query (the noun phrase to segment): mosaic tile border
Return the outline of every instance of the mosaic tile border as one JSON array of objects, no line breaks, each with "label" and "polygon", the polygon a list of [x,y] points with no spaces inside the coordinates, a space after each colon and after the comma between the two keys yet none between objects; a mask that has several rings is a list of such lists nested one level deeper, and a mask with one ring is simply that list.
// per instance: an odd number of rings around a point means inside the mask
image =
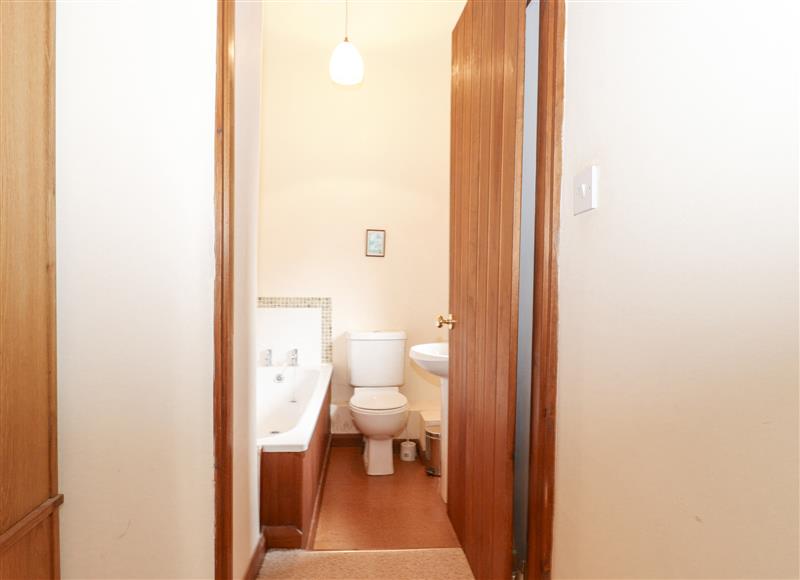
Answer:
[{"label": "mosaic tile border", "polygon": [[321,308],[321,351],[323,363],[332,363],[332,310],[330,297],[258,297],[257,307],[262,308]]}]

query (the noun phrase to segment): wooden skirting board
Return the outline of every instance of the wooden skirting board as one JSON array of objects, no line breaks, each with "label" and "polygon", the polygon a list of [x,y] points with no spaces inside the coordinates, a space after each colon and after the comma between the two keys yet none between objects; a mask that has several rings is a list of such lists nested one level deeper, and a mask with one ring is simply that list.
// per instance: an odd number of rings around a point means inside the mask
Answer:
[{"label": "wooden skirting board", "polygon": [[331,447],[361,447],[363,444],[363,435],[359,433],[333,433],[331,437]]},{"label": "wooden skirting board", "polygon": [[[332,433],[331,447],[363,447],[363,435],[359,433]],[[396,454],[400,452],[400,444],[407,439],[393,439],[393,452]],[[421,452],[420,439],[412,438],[407,440],[409,440],[416,443],[418,456]]]},{"label": "wooden skirting board", "polygon": [[252,555],[251,559],[244,577],[244,580],[256,580],[257,577],[267,550],[268,549],[266,536],[262,533]]},{"label": "wooden skirting board", "polygon": [[304,548],[304,536],[303,532],[299,527],[292,525],[267,525],[263,526],[264,532],[268,545],[273,548],[288,549],[297,549]]}]

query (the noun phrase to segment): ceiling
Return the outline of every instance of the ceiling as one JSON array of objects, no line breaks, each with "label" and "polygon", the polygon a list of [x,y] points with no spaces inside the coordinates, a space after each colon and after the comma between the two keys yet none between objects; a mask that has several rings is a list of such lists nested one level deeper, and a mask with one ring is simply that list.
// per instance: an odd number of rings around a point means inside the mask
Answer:
[{"label": "ceiling", "polygon": [[[466,2],[462,0],[349,0],[349,39],[363,51],[390,49],[402,50],[403,46],[421,44],[433,39],[440,41],[443,35],[449,38]],[[264,5],[264,33],[273,37],[286,37],[288,46],[309,45],[324,45],[332,48],[344,38],[345,0],[267,0]]]}]

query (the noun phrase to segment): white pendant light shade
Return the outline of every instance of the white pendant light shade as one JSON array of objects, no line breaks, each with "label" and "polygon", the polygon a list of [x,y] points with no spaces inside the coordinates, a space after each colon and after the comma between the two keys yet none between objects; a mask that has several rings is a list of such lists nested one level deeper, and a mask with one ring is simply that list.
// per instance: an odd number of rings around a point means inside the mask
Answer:
[{"label": "white pendant light shade", "polygon": [[359,84],[363,81],[364,71],[364,65],[363,60],[357,48],[346,39],[338,44],[331,55],[329,66],[329,73],[332,80],[337,84],[350,86]]}]

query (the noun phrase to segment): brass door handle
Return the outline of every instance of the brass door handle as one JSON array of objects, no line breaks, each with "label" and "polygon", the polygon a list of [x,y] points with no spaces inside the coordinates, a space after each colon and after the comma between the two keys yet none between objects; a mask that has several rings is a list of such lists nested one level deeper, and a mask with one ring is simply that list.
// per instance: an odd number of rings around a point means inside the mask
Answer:
[{"label": "brass door handle", "polygon": [[436,327],[441,329],[444,325],[448,327],[448,329],[452,330],[454,325],[457,321],[454,319],[452,314],[448,314],[447,317],[442,315],[438,315],[436,322]]}]

